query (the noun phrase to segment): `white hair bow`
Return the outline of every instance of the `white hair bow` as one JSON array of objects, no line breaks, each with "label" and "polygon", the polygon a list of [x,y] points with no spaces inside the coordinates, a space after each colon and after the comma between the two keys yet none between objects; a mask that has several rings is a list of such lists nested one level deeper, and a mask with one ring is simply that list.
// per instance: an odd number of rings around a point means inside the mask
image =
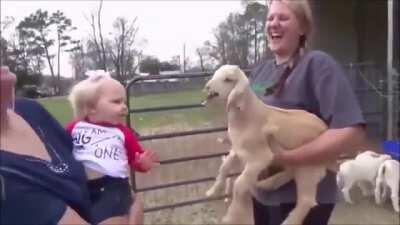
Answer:
[{"label": "white hair bow", "polygon": [[111,77],[110,73],[103,70],[90,70],[86,72],[85,75],[89,77],[87,78],[90,80],[97,80],[108,77]]}]

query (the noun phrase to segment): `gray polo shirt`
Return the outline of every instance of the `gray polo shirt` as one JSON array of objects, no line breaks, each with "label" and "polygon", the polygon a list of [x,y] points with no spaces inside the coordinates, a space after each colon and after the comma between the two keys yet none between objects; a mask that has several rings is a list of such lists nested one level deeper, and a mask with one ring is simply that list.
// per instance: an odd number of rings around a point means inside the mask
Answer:
[{"label": "gray polo shirt", "polygon": [[[279,97],[272,95],[265,96],[265,89],[275,83],[283,73],[285,65],[276,65],[274,60],[268,60],[254,68],[250,76],[250,83],[253,90],[260,99],[267,104],[278,107],[289,109],[300,109],[305,110],[314,114],[321,118],[331,128],[342,128],[358,124],[364,124],[365,121],[355,95],[342,69],[335,61],[332,57],[321,51],[311,51],[302,57],[285,82],[284,88]],[[294,180],[275,191],[269,192],[259,190],[257,198],[259,201],[267,205],[276,205],[280,203],[288,203],[296,201],[296,189]],[[327,176],[320,182],[318,190],[317,199],[318,203],[332,203],[336,201],[337,187],[334,173],[328,172]]]}]

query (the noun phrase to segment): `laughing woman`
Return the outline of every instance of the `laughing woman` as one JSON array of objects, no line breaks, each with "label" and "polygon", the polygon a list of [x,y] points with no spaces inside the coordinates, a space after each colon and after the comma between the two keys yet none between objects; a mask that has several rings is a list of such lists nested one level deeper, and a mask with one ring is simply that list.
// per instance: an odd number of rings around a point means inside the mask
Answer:
[{"label": "laughing woman", "polygon": [[[253,69],[250,79],[251,86],[261,100],[270,105],[290,109],[302,109],[317,115],[330,127],[316,139],[298,148],[283,152],[275,155],[275,162],[283,166],[311,164],[316,161],[332,161],[345,151],[357,150],[357,146],[361,145],[364,139],[365,122],[358,103],[342,69],[332,57],[321,51],[307,51],[306,45],[310,38],[312,27],[312,17],[309,3],[305,0],[272,0],[267,2],[268,12],[266,19],[266,33],[268,45],[274,56],[273,60],[265,61]],[[268,192],[259,190],[257,196],[254,200],[254,208],[255,224],[260,225],[280,225],[296,204],[296,186],[294,182],[290,182],[277,190]],[[319,183],[317,198],[318,205],[311,210],[303,223],[308,225],[315,224],[322,225],[327,224],[335,204],[337,189],[336,191],[335,173],[328,172],[327,176]]]}]

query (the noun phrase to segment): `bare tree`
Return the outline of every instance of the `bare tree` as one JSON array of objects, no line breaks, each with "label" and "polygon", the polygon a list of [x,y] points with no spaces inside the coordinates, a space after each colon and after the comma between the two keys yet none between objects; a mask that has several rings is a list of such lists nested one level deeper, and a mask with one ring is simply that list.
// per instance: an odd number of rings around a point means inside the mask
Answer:
[{"label": "bare tree", "polygon": [[100,4],[98,9],[97,12],[97,25],[96,22],[96,17],[94,13],[91,13],[89,19],[86,15],[85,17],[89,23],[90,24],[92,33],[90,34],[91,38],[91,42],[94,44],[97,54],[96,66],[97,66],[103,69],[103,70],[107,70],[106,55],[105,46],[101,27],[101,12],[102,8],[103,0],[100,0]]},{"label": "bare tree", "polygon": [[75,47],[70,50],[69,49],[70,55],[70,62],[74,69],[74,76],[75,80],[81,80],[84,73],[87,68],[87,62],[86,64],[87,59],[84,48],[81,42],[79,41],[74,41]]},{"label": "bare tree", "polygon": [[133,21],[129,23],[128,20],[122,17],[118,17],[113,25],[115,31],[113,39],[111,42],[112,45],[110,49],[110,54],[115,67],[115,71],[117,79],[121,81],[125,79],[128,74],[131,70],[129,69],[135,66],[135,57],[139,52],[134,50],[133,47],[138,29],[135,25],[137,18],[137,16]]},{"label": "bare tree", "polygon": [[[77,29],[77,28],[72,26],[72,24],[71,19],[67,18],[64,14],[64,13],[58,10],[50,16],[50,21],[56,26],[57,40],[57,86],[59,86],[60,82],[60,60],[62,49],[63,48],[74,43],[74,40],[67,34],[70,32]],[[60,87],[57,88],[58,92],[59,92]]]},{"label": "bare tree", "polygon": [[97,14],[97,18],[99,33],[100,41],[100,45],[102,50],[103,58],[103,68],[106,72],[107,69],[106,64],[106,54],[105,50],[103,37],[102,33],[101,18],[101,13],[103,2],[103,0],[100,0],[100,5]]},{"label": "bare tree", "polygon": [[104,63],[103,62],[101,51],[97,39],[97,33],[96,29],[95,20],[94,14],[91,14],[89,19],[86,15],[85,17],[89,23],[91,27],[91,33],[89,34],[90,38],[90,43],[93,43],[94,46],[96,51],[96,60],[94,60],[96,66]]},{"label": "bare tree", "polygon": [[196,52],[199,58],[201,70],[202,71],[204,72],[205,71],[204,64],[204,56],[205,58],[204,53],[204,51],[202,51],[202,48],[198,48],[197,47]]},{"label": "bare tree", "polygon": [[196,49],[196,52],[199,58],[201,71],[205,72],[205,71],[214,69],[215,65],[215,57],[211,57],[211,48],[206,45]]},{"label": "bare tree", "polygon": [[5,18],[0,21],[1,26],[0,27],[1,27],[0,32],[1,33],[5,30],[11,25],[15,22],[15,18],[11,16],[6,16]]}]

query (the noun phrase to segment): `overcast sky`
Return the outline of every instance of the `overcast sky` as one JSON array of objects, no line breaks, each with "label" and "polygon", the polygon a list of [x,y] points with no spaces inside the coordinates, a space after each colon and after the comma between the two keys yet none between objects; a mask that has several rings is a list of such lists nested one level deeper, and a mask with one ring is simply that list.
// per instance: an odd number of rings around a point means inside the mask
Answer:
[{"label": "overcast sky", "polygon": [[[195,49],[200,46],[207,40],[213,40],[212,29],[225,19],[230,12],[242,12],[243,9],[239,0],[227,0],[221,1],[201,0],[171,1],[167,0],[161,1],[145,0],[129,0],[121,1],[105,0],[103,4],[102,19],[104,29],[103,33],[106,34],[111,31],[112,23],[119,15],[131,20],[137,15],[137,24],[139,27],[138,40],[146,39],[147,43],[144,47],[144,54],[157,56],[160,60],[168,60],[175,55],[182,54],[183,44],[186,43],[186,54],[196,62]],[[97,9],[99,5],[99,1],[88,1],[72,0],[66,1],[54,0],[40,1],[32,0],[28,1],[16,0],[1,0],[1,20],[7,16],[11,16],[15,18],[15,25],[25,17],[39,9],[46,10],[50,13],[60,10],[71,20],[73,25],[78,27],[78,30],[72,35],[76,38],[87,37],[90,30],[90,26],[84,15],[89,15]],[[71,70],[71,65],[63,66],[63,75],[67,77]],[[5,36],[14,30],[11,27],[4,31]],[[64,58],[64,64],[68,61]]]}]

